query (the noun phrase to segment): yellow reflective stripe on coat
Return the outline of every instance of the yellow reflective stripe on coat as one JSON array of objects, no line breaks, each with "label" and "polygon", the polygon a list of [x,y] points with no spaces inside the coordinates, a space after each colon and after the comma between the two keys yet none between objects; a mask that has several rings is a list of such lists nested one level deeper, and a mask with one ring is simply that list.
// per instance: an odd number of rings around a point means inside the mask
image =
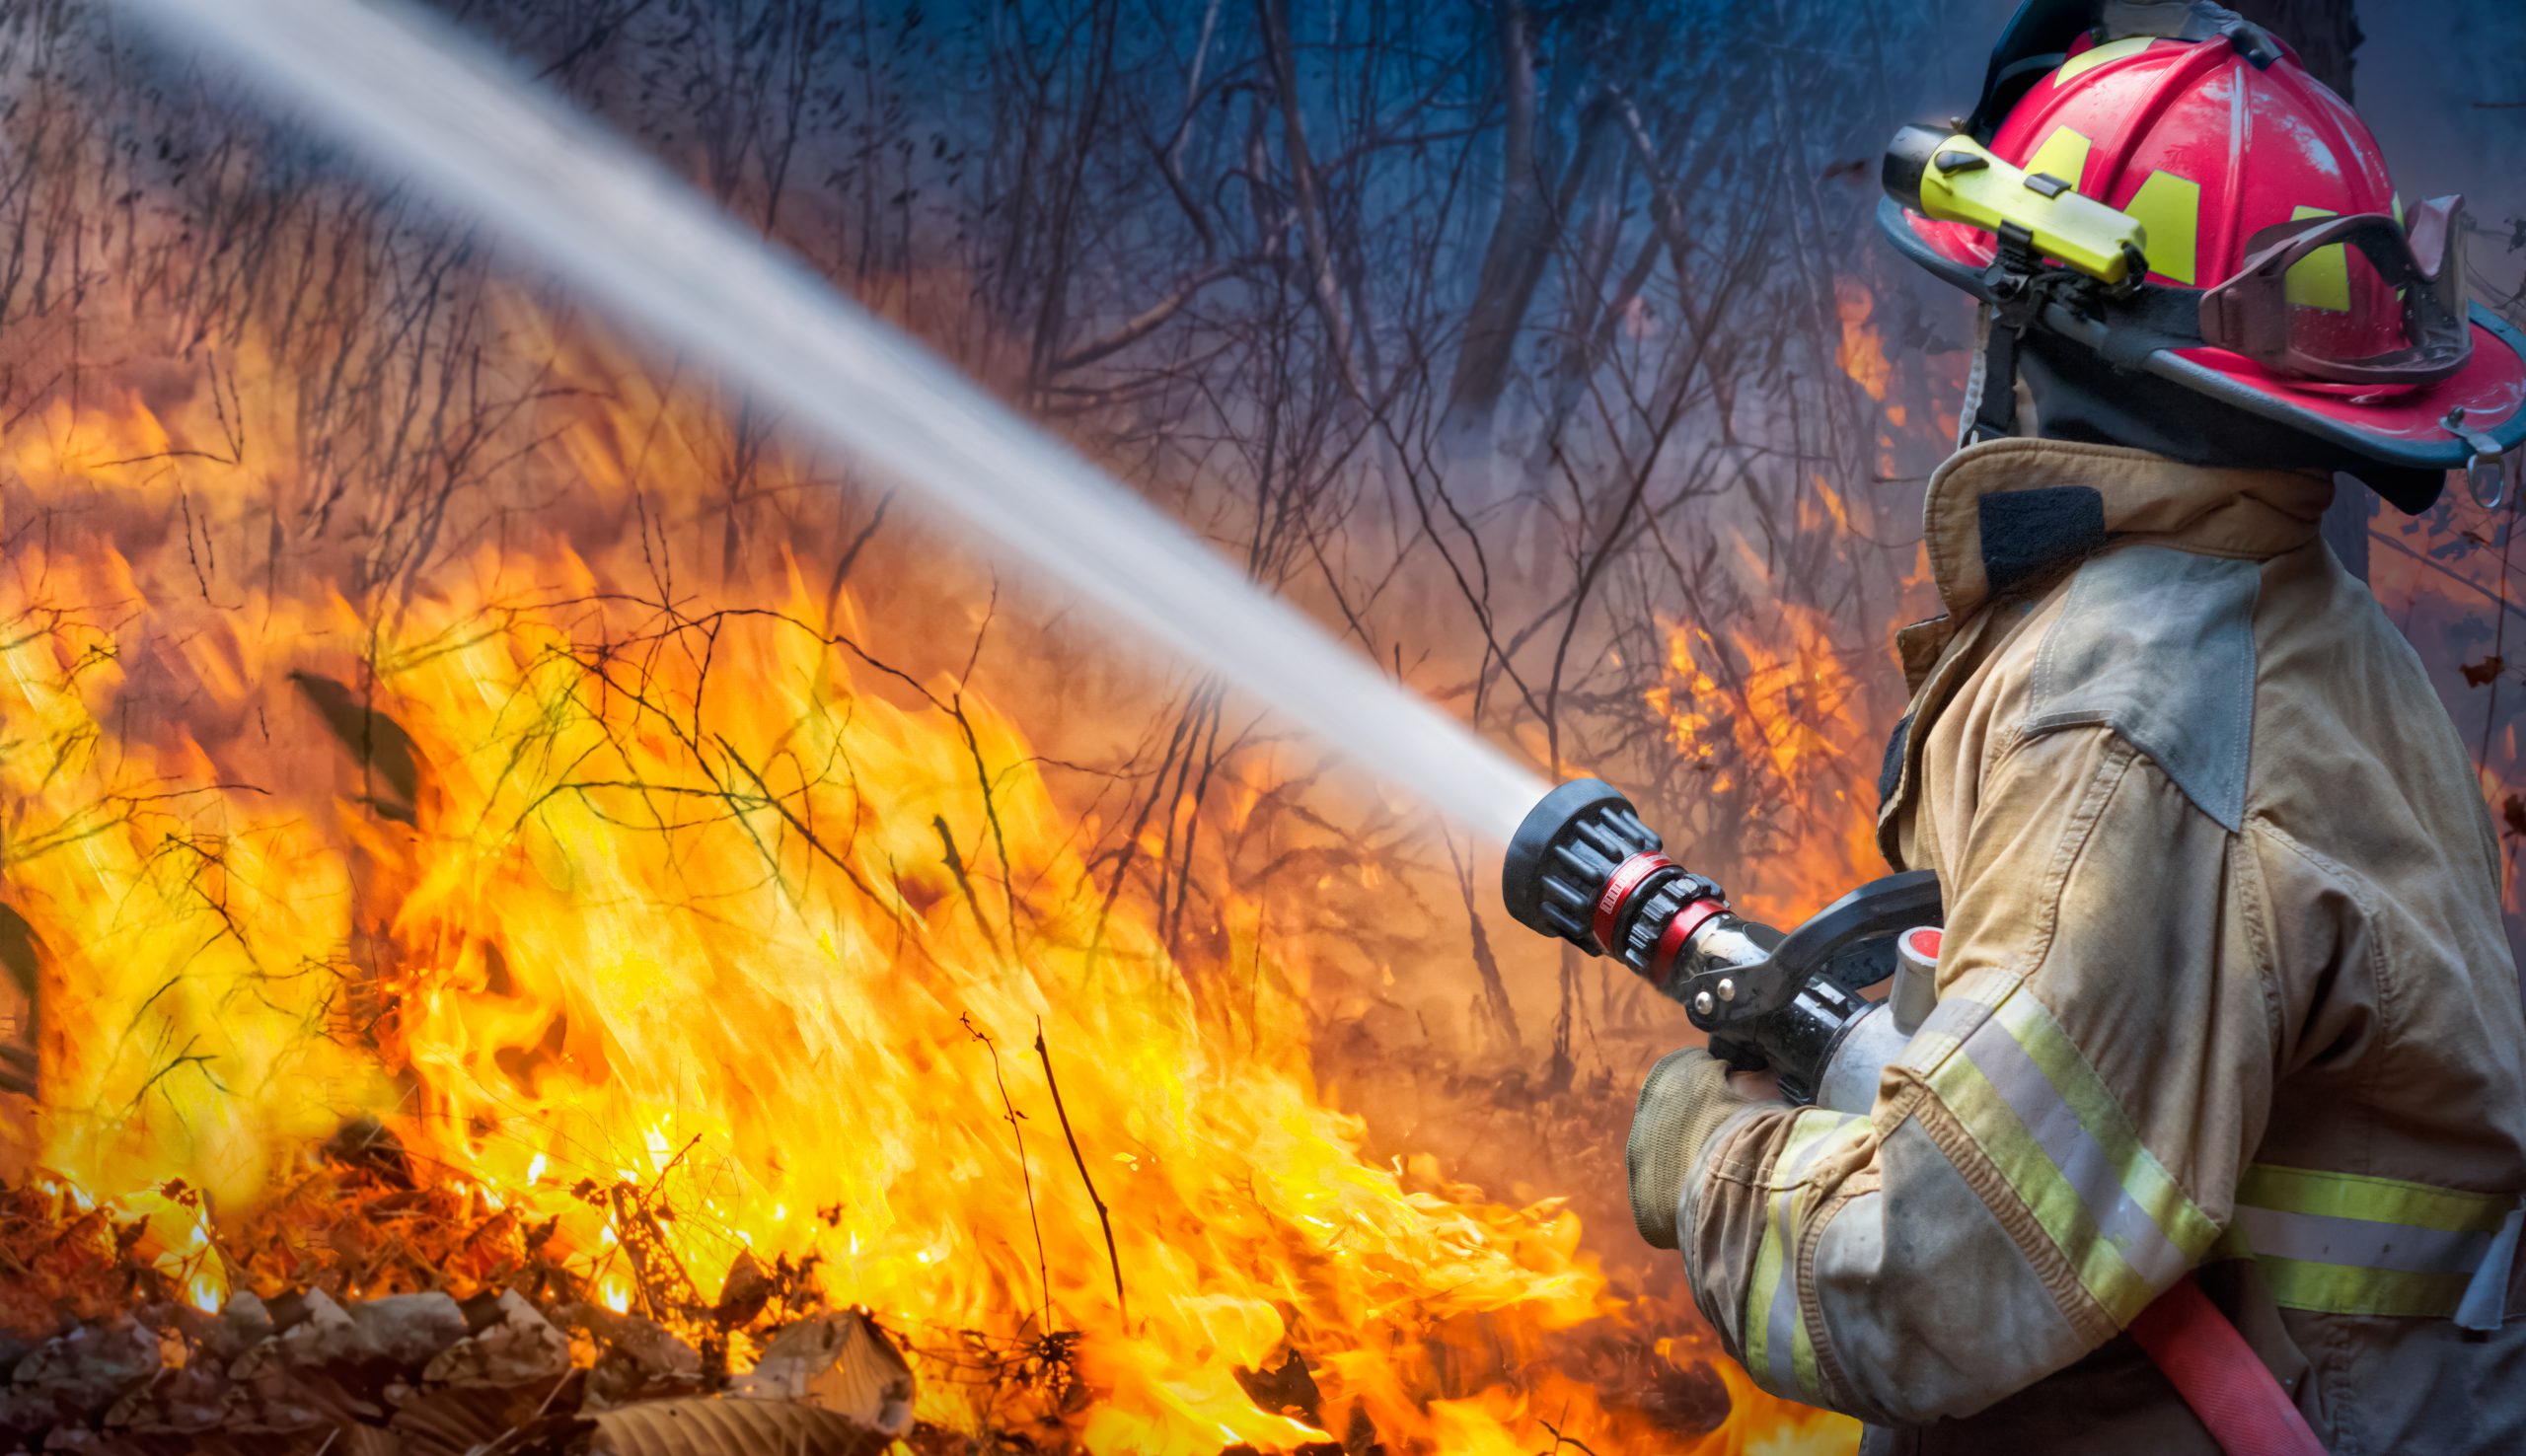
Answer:
[{"label": "yellow reflective stripe on coat", "polygon": [[2287,1308],[2324,1313],[2428,1317],[2452,1316],[2516,1200],[2368,1176],[2258,1164],[2247,1169],[2238,1186],[2236,1218],[2220,1252],[2253,1255],[2276,1303]]},{"label": "yellow reflective stripe on coat", "polygon": [[2160,1292],[2187,1273],[2218,1236],[2218,1229],[2143,1143],[2128,1115],[2064,1030],[2022,983],[2003,993],[1989,1015],[1929,1074],[1931,1088],[1968,1130],[2069,1264],[2079,1282],[2118,1326],[2126,1326]]},{"label": "yellow reflective stripe on coat", "polygon": [[1774,1159],[1764,1228],[1745,1310],[1745,1364],[1777,1393],[1796,1392],[1812,1400],[1820,1393],[1815,1348],[1800,1308],[1794,1267],[1808,1211],[1800,1179],[1839,1131],[1867,1123],[1863,1118],[1812,1108],[1799,1113]]}]

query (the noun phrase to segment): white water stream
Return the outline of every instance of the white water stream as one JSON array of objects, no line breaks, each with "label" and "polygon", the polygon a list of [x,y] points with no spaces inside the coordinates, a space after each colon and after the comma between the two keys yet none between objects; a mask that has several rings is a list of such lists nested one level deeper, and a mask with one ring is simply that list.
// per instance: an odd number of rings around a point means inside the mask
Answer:
[{"label": "white water stream", "polygon": [[649,336],[708,363],[729,387],[784,408],[792,423],[946,510],[1117,620],[1216,675],[1472,831],[1503,841],[1545,789],[1540,780],[1241,575],[1188,533],[1066,446],[996,400],[924,346],[859,307],[800,262],[734,223],[703,196],[451,26],[395,0],[122,0],[128,10],[231,58],[275,95],[353,142],[381,167],[409,175]]}]

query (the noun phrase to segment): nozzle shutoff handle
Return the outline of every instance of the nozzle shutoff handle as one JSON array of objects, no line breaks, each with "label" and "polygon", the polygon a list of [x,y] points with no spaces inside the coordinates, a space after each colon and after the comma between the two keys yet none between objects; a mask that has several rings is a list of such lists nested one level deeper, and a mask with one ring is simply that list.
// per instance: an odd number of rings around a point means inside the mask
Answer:
[{"label": "nozzle shutoff handle", "polygon": [[1521,924],[1594,955],[1612,956],[1682,1006],[1719,1054],[1738,1065],[1776,1067],[1794,1098],[1807,1096],[1847,1029],[1872,1008],[1857,992],[1895,973],[1895,935],[1940,921],[1938,880],[1924,871],[1874,881],[1837,901],[1788,934],[1736,915],[1718,885],[1675,864],[1624,795],[1598,780],[1584,779],[1561,784],[1536,805],[1512,838],[1503,868],[1503,898]]}]

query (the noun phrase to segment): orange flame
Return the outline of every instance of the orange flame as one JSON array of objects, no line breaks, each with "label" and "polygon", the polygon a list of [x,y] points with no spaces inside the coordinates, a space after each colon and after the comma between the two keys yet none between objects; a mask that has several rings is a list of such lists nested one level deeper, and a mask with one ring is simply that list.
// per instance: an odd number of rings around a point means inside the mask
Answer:
[{"label": "orange flame", "polygon": [[[1677,1444],[1553,1364],[1553,1334],[1620,1318],[1571,1217],[1551,1201],[1514,1208],[1417,1164],[1366,1158],[1361,1124],[1318,1097],[1307,1048],[1307,964],[1233,896],[1218,911],[1226,963],[1258,969],[1234,1007],[1209,1003],[1143,905],[1110,896],[1088,855],[1096,827],[1063,805],[1017,725],[956,682],[894,682],[855,654],[869,633],[846,595],[835,618],[799,570],[707,607],[662,599],[642,541],[510,535],[403,600],[352,602],[318,561],[221,573],[269,483],[246,464],[168,457],[213,422],[167,419],[132,395],[111,412],[57,405],[0,441],[36,500],[95,514],[14,553],[0,587],[6,895],[42,943],[43,1098],[14,1154],[148,1229],[145,1253],[205,1307],[239,1284],[274,1291],[302,1267],[289,1252],[228,1241],[347,1116],[378,1118],[449,1197],[555,1227],[547,1248],[615,1308],[706,1304],[741,1255],[806,1268],[827,1299],[868,1307],[921,1347],[972,1330],[1010,1340],[1076,1331],[1085,1409],[1052,1415],[1096,1452],[1277,1450],[1337,1437],[1355,1413],[1410,1449],[1523,1452],[1567,1435],[1607,1451]],[[539,422],[597,505],[655,488],[655,436],[713,423],[583,344],[552,343],[574,383]],[[1690,1448],[1715,1453],[1847,1444],[1848,1423],[1792,1413],[1728,1373],[1738,1419]],[[1783,773],[1823,746],[1791,723],[1812,686],[1785,660],[1754,668],[1746,743]],[[1235,1377],[1295,1346],[1313,1357],[1330,1433],[1292,1412],[1261,1409]],[[268,458],[291,459],[292,386],[248,368],[258,387],[220,403]],[[985,1421],[984,1394],[928,1381],[921,1416],[960,1429]]]},{"label": "orange flame", "polygon": [[1842,335],[1837,361],[1843,372],[1863,389],[1871,400],[1882,402],[1887,398],[1894,373],[1882,340],[1872,322],[1875,305],[1873,293],[1857,281],[1845,278],[1836,280],[1835,301]]},{"label": "orange flame", "polygon": [[[1785,852],[1746,856],[1741,877],[1747,892],[1795,909],[1817,909],[1884,868],[1874,839],[1873,804],[1856,799],[1841,768],[1864,758],[1864,746],[1878,718],[1822,613],[1793,601],[1768,604],[1764,619],[1732,630],[1724,641],[1699,624],[1667,626],[1668,658],[1663,682],[1645,692],[1646,705],[1665,722],[1669,740],[1679,755],[1710,771],[1706,794],[1738,804],[1744,815],[1761,820]],[[1839,518],[1842,506],[1825,490],[1829,510]]]}]

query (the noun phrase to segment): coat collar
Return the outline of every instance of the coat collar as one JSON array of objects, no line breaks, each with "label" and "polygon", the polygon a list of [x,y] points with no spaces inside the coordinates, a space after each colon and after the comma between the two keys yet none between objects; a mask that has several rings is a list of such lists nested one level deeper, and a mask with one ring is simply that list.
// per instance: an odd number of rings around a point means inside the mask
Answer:
[{"label": "coat collar", "polygon": [[2007,631],[2017,615],[1983,610],[1997,595],[2055,579],[2060,570],[2114,544],[2148,543],[2210,555],[2261,560],[2303,546],[2315,539],[2335,487],[2319,474],[2193,468],[2134,450],[2036,439],[2002,439],[1971,447],[1951,458],[1931,479],[1925,509],[1925,536],[1932,573],[1947,615],[1898,631],[1896,641],[1913,701],[1891,746],[1881,781],[1880,843],[1890,864],[1902,869],[1901,815],[1918,789],[1920,741],[1982,656],[1981,644]]},{"label": "coat collar", "polygon": [[2014,437],[1991,441],[1961,451],[1936,472],[1928,487],[1924,524],[1930,565],[1949,622],[1962,622],[2000,591],[2041,578],[2111,544],[2143,541],[2207,554],[2259,559],[2279,555],[2313,541],[2335,490],[2330,480],[2316,474],[2192,467],[2132,449]]}]

